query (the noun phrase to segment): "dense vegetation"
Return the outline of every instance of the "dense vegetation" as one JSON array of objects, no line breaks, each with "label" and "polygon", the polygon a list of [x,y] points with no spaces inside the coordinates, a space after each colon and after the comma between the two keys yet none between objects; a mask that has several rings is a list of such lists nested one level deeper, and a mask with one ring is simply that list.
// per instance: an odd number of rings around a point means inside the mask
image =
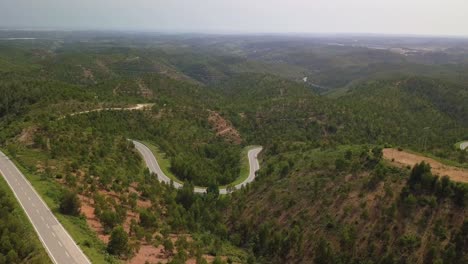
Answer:
[{"label": "dense vegetation", "polygon": [[241,246],[250,248],[255,254],[260,262],[290,263],[303,263],[312,260],[316,263],[464,263],[466,259],[466,207],[468,200],[468,186],[454,183],[447,178],[439,179],[431,175],[430,168],[425,164],[416,165],[411,172],[390,167],[380,160],[379,148],[370,151],[366,146],[346,146],[333,150],[325,150],[301,148],[289,151],[267,162],[258,180],[248,191],[234,195],[234,205],[226,219],[231,231],[231,240]]},{"label": "dense vegetation", "polygon": [[[468,225],[466,221],[467,186],[442,177],[433,176],[427,164],[420,164],[411,169],[396,169],[382,159],[382,147],[397,146],[433,155],[466,167],[465,153],[455,149],[452,144],[468,137],[468,95],[464,73],[466,60],[455,47],[445,55],[428,53],[405,56],[392,51],[350,46],[328,45],[329,40],[225,37],[181,38],[173,36],[114,38],[113,34],[98,36],[82,32],[73,34],[58,33],[48,40],[0,42],[0,145],[21,167],[73,235],[94,262],[101,263],[132,259],[142,250],[163,248],[156,253],[173,263],[184,263],[189,259],[203,262],[279,263],[466,263]],[[180,191],[158,182],[147,170],[129,138],[150,142],[166,155],[172,173],[186,184]],[[243,190],[228,196],[219,196],[218,186],[233,182],[241,171],[239,158],[242,148],[248,145],[263,145],[262,168],[257,181]],[[138,103],[153,103],[152,109],[142,111],[105,111],[69,116],[73,112],[109,107],[131,106]],[[194,195],[193,186],[209,186],[207,195]],[[17,252],[24,259],[30,255]]]}]

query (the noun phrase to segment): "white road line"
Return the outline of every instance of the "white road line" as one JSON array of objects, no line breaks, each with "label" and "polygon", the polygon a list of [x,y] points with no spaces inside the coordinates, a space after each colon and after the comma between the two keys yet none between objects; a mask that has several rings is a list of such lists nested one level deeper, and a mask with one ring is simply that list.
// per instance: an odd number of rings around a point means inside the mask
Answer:
[{"label": "white road line", "polygon": [[[3,171],[0,168],[0,175],[1,173],[12,191],[16,199],[19,203],[23,209],[23,210],[26,214],[36,233],[38,235],[39,239],[45,248],[53,263],[58,263],[53,255],[51,251],[45,242],[41,234],[37,228],[33,223],[32,217],[31,217],[29,213],[25,208],[25,207],[22,202],[17,195],[12,185]],[[0,153],[4,154],[1,151],[0,152]]]},{"label": "white road line", "polygon": [[55,238],[56,236],[54,232],[52,232],[53,237]]},{"label": "white road line", "polygon": [[[52,217],[55,221],[59,227],[69,239],[73,242],[73,246],[80,252],[85,262],[91,264],[90,260],[88,258],[61,224],[52,212],[48,206],[37,192],[32,185],[27,179],[26,177],[11,160],[7,159],[9,160],[4,169],[11,174],[15,174],[10,171],[9,165],[19,176],[17,177],[28,185],[28,190],[32,191],[44,206],[48,213],[50,213]],[[39,232],[39,231],[34,224],[33,220],[29,214],[26,210],[21,200],[20,200],[13,187],[12,184],[5,175],[3,171],[0,168],[0,172],[4,177],[13,193],[25,212],[33,226],[41,241],[48,253],[54,263],[58,263]],[[6,156],[1,150],[0,153]]]},{"label": "white road line", "polygon": [[70,256],[68,252],[66,250],[65,253],[68,258],[70,258]]},{"label": "white road line", "polygon": [[40,216],[41,220],[44,221],[44,220],[43,216]]},{"label": "white road line", "polygon": [[[76,243],[65,228],[62,225],[59,221],[55,216],[39,194],[37,192],[31,184],[26,178],[23,174],[13,162],[13,168],[18,172],[21,177],[36,195],[42,203],[44,206],[50,213],[56,222],[71,241],[73,241],[73,244],[75,247],[82,255],[87,263],[91,264],[91,262],[83,251]],[[48,255],[53,255],[52,254],[49,250],[45,244],[45,242],[43,242],[43,243],[47,249],[47,250],[50,254]],[[57,264],[57,262],[53,256],[52,256],[53,262]],[[35,226],[34,229],[36,229],[36,233],[39,233],[36,228]],[[12,186],[10,184],[10,188],[13,190]],[[32,223],[31,218],[30,221]],[[19,200],[18,197],[17,200]],[[16,192],[15,195],[16,197]],[[24,210],[24,205],[23,208]]]},{"label": "white road line", "polygon": [[62,247],[64,246],[62,244],[59,240],[58,242],[59,246]]}]

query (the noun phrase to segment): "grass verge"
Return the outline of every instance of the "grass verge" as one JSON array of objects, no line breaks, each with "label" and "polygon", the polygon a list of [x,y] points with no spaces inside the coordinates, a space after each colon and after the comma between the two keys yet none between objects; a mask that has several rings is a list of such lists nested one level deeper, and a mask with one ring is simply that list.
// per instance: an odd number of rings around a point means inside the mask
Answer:
[{"label": "grass verge", "polygon": [[238,178],[234,181],[228,185],[221,186],[218,188],[226,188],[230,185],[235,186],[241,183],[247,179],[249,175],[250,171],[250,166],[248,156],[248,152],[253,149],[260,146],[256,146],[252,145],[253,146],[247,146],[241,151],[240,158],[240,174]]},{"label": "grass verge", "polygon": [[165,153],[161,151],[158,147],[146,141],[140,141],[149,148],[156,158],[159,165],[161,169],[164,173],[167,176],[172,180],[179,183],[183,184],[183,181],[180,180],[171,172],[170,167],[170,161],[167,157]]}]

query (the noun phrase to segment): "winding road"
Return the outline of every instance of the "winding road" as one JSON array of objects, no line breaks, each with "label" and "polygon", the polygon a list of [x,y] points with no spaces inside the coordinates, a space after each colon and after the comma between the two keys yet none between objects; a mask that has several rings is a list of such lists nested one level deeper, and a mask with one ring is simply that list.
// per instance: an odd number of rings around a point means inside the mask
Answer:
[{"label": "winding road", "polygon": [[46,204],[36,192],[29,182],[16,166],[4,153],[0,151],[0,172],[3,176],[28,217],[52,261],[57,264],[89,264],[91,263],[53,214]]},{"label": "winding road", "polygon": [[[140,152],[150,172],[155,173],[160,181],[169,184],[171,180],[161,169],[158,163],[156,158],[152,152],[147,146],[140,142],[133,140],[132,141],[134,144],[136,149]],[[237,190],[250,183],[255,180],[256,173],[259,169],[259,163],[257,158],[258,154],[262,151],[262,147],[257,147],[248,151],[249,169],[249,175],[247,179],[240,183],[234,186],[234,190]],[[206,193],[206,187],[195,187],[194,190],[195,193]],[[182,188],[183,184],[173,181],[173,186],[176,188]],[[230,192],[227,188],[223,188],[219,190],[220,194],[226,194]]]},{"label": "winding road", "polygon": [[67,118],[65,117],[70,117],[78,115],[104,111],[140,111],[151,110],[151,108],[155,105],[150,103],[149,103],[147,104],[138,104],[134,106],[124,107],[117,108],[119,107],[111,108],[112,107],[104,108],[99,108],[91,110],[76,112],[66,115],[62,116],[57,120],[61,120]]},{"label": "winding road", "polygon": [[[35,230],[52,261],[56,264],[92,264],[89,260],[57,219],[26,178],[16,166],[4,153],[0,151],[0,174],[4,177],[27,216]],[[132,140],[136,148],[142,156],[150,172],[155,173],[160,181],[168,184],[172,181],[161,169],[155,157],[149,148],[140,142]],[[259,164],[257,156],[262,150],[262,147],[257,147],[248,151],[249,168],[249,175],[244,181],[234,186],[232,190],[225,188],[219,190],[220,194],[226,194],[239,189],[253,181],[259,168]],[[71,114],[68,116],[106,110],[144,110],[151,106],[147,104],[141,104],[134,107],[124,108],[114,108],[98,109]],[[206,193],[207,187],[195,187],[193,192],[200,193]],[[183,185],[177,182],[173,182],[174,188],[181,188]]]},{"label": "winding road", "polygon": [[[10,187],[34,228],[52,261],[57,264],[92,264],[57,219],[26,178],[16,166],[4,153],[0,151],[0,172]],[[141,154],[150,172],[157,174],[158,178],[161,182],[170,183],[171,179],[162,171],[155,157],[149,148],[137,141],[133,141],[136,148]],[[259,165],[257,155],[262,151],[262,147],[257,147],[248,151],[248,156],[250,169],[248,178],[233,187],[233,190],[229,190],[225,188],[220,189],[220,194],[226,194],[232,191],[237,190],[250,183],[255,179],[255,174],[259,169]],[[193,192],[200,193],[206,193],[206,187],[195,187]],[[174,187],[181,188],[183,185],[177,182],[173,182]]]}]

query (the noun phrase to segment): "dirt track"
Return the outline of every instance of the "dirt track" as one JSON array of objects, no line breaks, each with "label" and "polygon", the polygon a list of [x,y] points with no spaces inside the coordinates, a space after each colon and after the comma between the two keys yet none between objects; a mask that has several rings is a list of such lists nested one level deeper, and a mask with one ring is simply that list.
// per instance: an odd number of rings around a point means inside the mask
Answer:
[{"label": "dirt track", "polygon": [[433,159],[415,154],[403,151],[399,151],[396,149],[388,148],[383,150],[383,154],[385,159],[389,161],[397,167],[401,167],[412,166],[423,161],[430,164],[432,169],[432,173],[441,176],[449,176],[451,180],[459,182],[463,182],[468,183],[468,170],[443,164]]}]

